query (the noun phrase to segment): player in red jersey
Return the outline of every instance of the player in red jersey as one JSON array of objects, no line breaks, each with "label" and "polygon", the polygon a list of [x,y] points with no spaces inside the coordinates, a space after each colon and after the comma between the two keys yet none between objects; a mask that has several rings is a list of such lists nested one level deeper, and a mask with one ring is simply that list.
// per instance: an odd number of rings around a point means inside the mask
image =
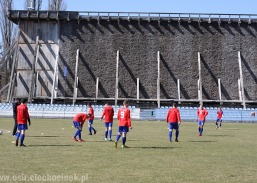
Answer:
[{"label": "player in red jersey", "polygon": [[88,125],[89,135],[92,135],[92,129],[94,131],[94,135],[95,135],[97,131],[94,129],[92,125],[93,125],[94,117],[94,110],[91,105],[91,103],[88,103],[88,107],[89,109],[88,114],[90,114],[90,117],[88,121]]},{"label": "player in red jersey", "polygon": [[25,137],[25,132],[28,128],[27,123],[28,122],[30,126],[31,124],[30,117],[28,111],[28,109],[25,103],[26,103],[26,99],[22,99],[21,102],[21,104],[17,106],[17,124],[18,124],[16,136],[16,146],[18,146],[19,140],[20,137],[20,145],[21,147],[25,147],[24,142],[23,144]]},{"label": "player in red jersey", "polygon": [[197,136],[202,136],[203,128],[205,119],[207,114],[205,109],[204,109],[202,105],[201,104],[197,112],[198,120],[198,127],[199,135]]},{"label": "player in red jersey", "polygon": [[[71,138],[74,140],[80,142],[84,142],[84,140],[82,140],[81,135],[82,130],[84,123],[86,120],[87,119],[90,117],[90,114],[86,115],[88,114],[82,113],[78,113],[73,119],[74,128],[78,129],[77,130],[73,137]],[[76,136],[77,137],[78,135],[79,139],[77,140]]]},{"label": "player in red jersey", "polygon": [[166,117],[166,121],[169,125],[169,142],[173,141],[172,140],[172,134],[174,128],[176,131],[176,137],[175,141],[178,142],[179,130],[179,126],[181,122],[180,113],[176,106],[176,103],[173,103],[173,107],[169,109],[169,110]]},{"label": "player in red jersey", "polygon": [[117,143],[120,138],[122,134],[122,148],[127,148],[126,144],[125,146],[126,140],[126,135],[129,131],[129,128],[132,129],[130,114],[130,111],[128,107],[129,106],[129,102],[125,100],[123,103],[123,107],[120,109],[119,109],[117,117],[119,122],[118,133],[116,137],[115,144],[114,142],[114,147],[117,148]]},{"label": "player in red jersey", "polygon": [[113,122],[114,110],[109,104],[108,106],[108,102],[106,102],[105,107],[102,114],[101,119],[101,121],[104,117],[105,121],[105,140],[107,140],[108,134],[109,132],[109,141],[112,141],[112,130]]},{"label": "player in red jersey", "polygon": [[219,107],[217,111],[216,127],[217,128],[221,128],[222,124],[222,120],[223,112],[221,107]]}]

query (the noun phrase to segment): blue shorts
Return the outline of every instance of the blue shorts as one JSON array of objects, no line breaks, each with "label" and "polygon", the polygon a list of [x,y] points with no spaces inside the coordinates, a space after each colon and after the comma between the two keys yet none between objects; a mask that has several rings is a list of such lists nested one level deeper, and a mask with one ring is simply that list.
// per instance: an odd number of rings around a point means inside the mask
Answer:
[{"label": "blue shorts", "polygon": [[119,126],[118,128],[118,132],[121,133],[125,132],[125,133],[129,132],[129,127],[127,126]]},{"label": "blue shorts", "polygon": [[198,120],[198,124],[199,126],[203,126],[204,124],[204,120]]},{"label": "blue shorts", "polygon": [[18,124],[18,127],[17,127],[19,131],[22,130],[27,130],[28,128],[27,124]]},{"label": "blue shorts", "polygon": [[112,127],[113,126],[113,122],[105,122],[105,127],[107,128],[108,127]]},{"label": "blue shorts", "polygon": [[217,118],[216,122],[222,122],[222,118]]},{"label": "blue shorts", "polygon": [[178,130],[179,126],[177,122],[169,122],[169,129],[171,129],[174,130],[172,129]]},{"label": "blue shorts", "polygon": [[81,123],[79,122],[73,121],[74,127],[77,128],[81,129]]},{"label": "blue shorts", "polygon": [[93,120],[88,120],[88,124],[92,125],[93,124]]}]

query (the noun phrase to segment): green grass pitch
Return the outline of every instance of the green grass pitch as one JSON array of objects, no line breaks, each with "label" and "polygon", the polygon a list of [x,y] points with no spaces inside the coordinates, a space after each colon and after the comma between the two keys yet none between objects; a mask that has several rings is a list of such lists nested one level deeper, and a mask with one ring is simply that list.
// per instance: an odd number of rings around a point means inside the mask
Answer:
[{"label": "green grass pitch", "polygon": [[[32,119],[32,124],[27,132],[25,141],[26,147],[16,147],[11,143],[14,139],[10,133],[1,135],[0,140],[1,157],[0,176],[14,176],[21,175],[26,176],[37,175],[41,176],[50,175],[57,175],[70,176],[75,175],[78,177],[86,176],[86,182],[154,182],[169,182],[174,183],[178,182],[195,183],[210,183],[214,182],[221,183],[242,183],[257,182],[257,125],[252,123],[223,123],[222,129],[215,129],[215,122],[206,122],[202,137],[197,137],[197,122],[181,122],[180,131],[179,142],[168,142],[168,133],[167,124],[163,121],[132,121],[133,128],[129,133],[127,137],[127,145],[131,148],[125,149],[121,149],[121,140],[119,141],[117,150],[115,149],[112,142],[104,141],[104,124],[99,120],[94,120],[94,126],[97,130],[97,134],[89,137],[86,125],[82,134],[82,138],[87,141],[82,143],[72,141],[72,137],[75,131],[72,127],[71,119]],[[0,118],[0,129],[11,130],[13,125],[13,118]],[[113,140],[117,132],[117,122],[115,120],[113,130]],[[72,182],[83,182],[78,179]],[[64,180],[61,182],[68,182]]]}]

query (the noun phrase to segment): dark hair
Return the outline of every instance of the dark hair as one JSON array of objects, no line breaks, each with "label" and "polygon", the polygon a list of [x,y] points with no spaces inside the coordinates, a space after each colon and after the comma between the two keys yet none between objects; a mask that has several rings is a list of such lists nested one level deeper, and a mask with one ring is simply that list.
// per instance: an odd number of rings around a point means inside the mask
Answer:
[{"label": "dark hair", "polygon": [[21,101],[21,103],[26,103],[27,101],[27,99],[23,98],[19,101]]},{"label": "dark hair", "polygon": [[124,100],[123,103],[123,105],[129,104],[129,101],[128,100]]},{"label": "dark hair", "polygon": [[91,102],[89,102],[88,105],[91,106]]},{"label": "dark hair", "polygon": [[173,102],[172,106],[175,107],[177,107],[177,103],[175,102]]}]

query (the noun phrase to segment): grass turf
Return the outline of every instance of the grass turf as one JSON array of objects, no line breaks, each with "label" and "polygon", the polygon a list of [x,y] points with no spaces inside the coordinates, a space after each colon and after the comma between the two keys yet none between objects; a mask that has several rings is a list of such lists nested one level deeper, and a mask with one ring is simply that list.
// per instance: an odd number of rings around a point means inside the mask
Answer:
[{"label": "grass turf", "polygon": [[[87,141],[82,143],[72,141],[71,138],[75,132],[70,119],[32,119],[32,124],[26,134],[25,143],[27,147],[16,147],[11,142],[15,139],[9,134],[4,134],[0,136],[1,157],[0,176],[7,176],[19,175],[26,176],[36,175],[41,176],[52,175],[75,176],[80,179],[73,180],[73,182],[81,182],[81,177],[85,178],[89,182],[186,182],[194,183],[223,182],[233,183],[238,182],[257,182],[257,176],[256,172],[257,166],[257,124],[227,123],[223,123],[223,129],[215,129],[215,123],[206,123],[202,137],[198,137],[197,128],[197,123],[181,123],[180,130],[179,142],[168,142],[168,131],[166,122],[146,121],[133,121],[133,128],[129,133],[127,137],[127,145],[131,148],[125,149],[121,149],[121,140],[119,141],[117,150],[113,147],[113,142],[103,141],[104,128],[103,123],[98,120],[94,120],[94,126],[97,130],[97,134],[89,136],[86,127],[82,133],[82,138]],[[0,129],[11,130],[13,125],[13,119],[0,119],[0,120]],[[115,120],[113,130],[113,140],[117,132],[117,122]],[[68,182],[64,180],[61,182]]]}]

